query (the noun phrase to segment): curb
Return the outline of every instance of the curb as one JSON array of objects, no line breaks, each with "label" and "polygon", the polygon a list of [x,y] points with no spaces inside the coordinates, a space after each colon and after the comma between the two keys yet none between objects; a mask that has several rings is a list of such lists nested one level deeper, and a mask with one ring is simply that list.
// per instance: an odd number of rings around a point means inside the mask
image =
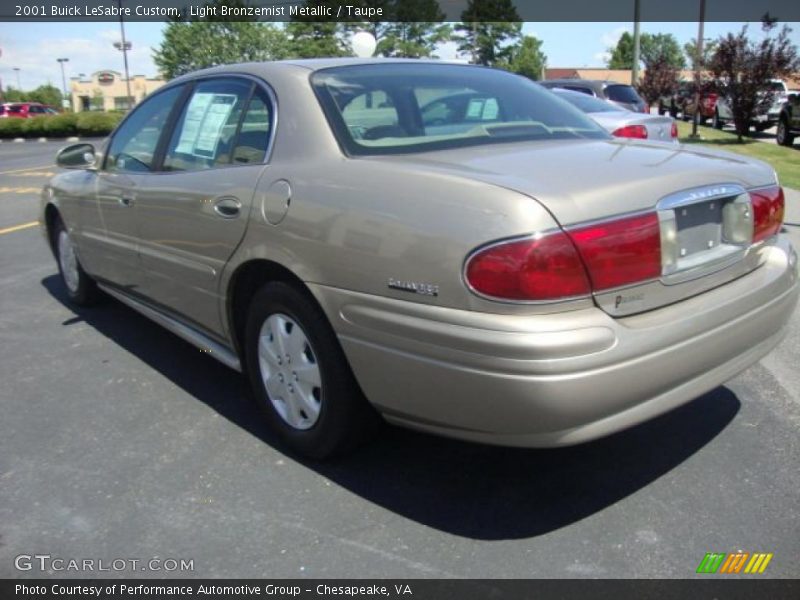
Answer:
[{"label": "curb", "polygon": [[[35,138],[21,138],[21,137],[10,139],[0,139],[0,143],[16,143],[35,142],[39,142],[43,143],[48,142],[62,141],[69,142],[76,142],[81,141],[81,137],[71,136],[73,137],[61,138],[50,138],[42,137],[34,139]],[[87,139],[99,139],[97,138],[84,138]]]}]

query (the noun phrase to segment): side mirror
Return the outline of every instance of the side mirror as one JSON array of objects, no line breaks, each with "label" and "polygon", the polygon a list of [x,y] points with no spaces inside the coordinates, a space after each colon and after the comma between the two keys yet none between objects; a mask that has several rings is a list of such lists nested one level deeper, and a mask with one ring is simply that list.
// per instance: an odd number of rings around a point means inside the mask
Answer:
[{"label": "side mirror", "polygon": [[96,163],[96,155],[94,145],[86,143],[78,143],[61,149],[56,156],[56,165],[61,168],[70,169],[90,169],[95,167]]}]

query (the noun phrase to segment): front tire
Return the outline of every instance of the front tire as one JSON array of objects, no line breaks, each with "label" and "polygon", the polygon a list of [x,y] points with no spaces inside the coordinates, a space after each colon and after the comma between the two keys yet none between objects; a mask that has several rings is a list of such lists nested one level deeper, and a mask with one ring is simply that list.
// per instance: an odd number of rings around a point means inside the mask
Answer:
[{"label": "front tire", "polygon": [[795,136],[790,131],[788,124],[787,119],[781,118],[778,125],[776,136],[776,142],[780,145],[789,147],[793,145]]},{"label": "front tire", "polygon": [[256,402],[270,427],[291,450],[308,457],[320,459],[343,454],[354,449],[375,430],[381,419],[363,396],[331,326],[322,312],[307,294],[285,282],[272,282],[263,286],[254,296],[249,309],[245,335],[245,353],[247,371]]},{"label": "front tire", "polygon": [[74,245],[62,220],[58,218],[53,234],[53,247],[59,270],[60,275],[70,301],[79,306],[88,306],[93,304],[98,300],[99,292],[96,283],[83,269],[78,258]]},{"label": "front tire", "polygon": [[723,121],[719,118],[719,114],[716,110],[713,116],[712,125],[714,129],[718,129],[719,130],[723,129],[723,125],[724,125]]}]

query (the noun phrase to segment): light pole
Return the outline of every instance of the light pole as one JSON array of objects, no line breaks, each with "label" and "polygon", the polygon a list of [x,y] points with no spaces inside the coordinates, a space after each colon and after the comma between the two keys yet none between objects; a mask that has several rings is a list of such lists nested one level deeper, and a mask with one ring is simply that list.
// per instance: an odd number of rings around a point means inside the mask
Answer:
[{"label": "light pole", "polygon": [[16,67],[12,69],[14,70],[16,74],[17,88],[19,90],[21,90],[20,79],[20,70],[22,69]]},{"label": "light pole", "polygon": [[121,42],[115,42],[114,46],[117,50],[121,50],[123,54],[124,65],[128,106],[129,111],[133,103],[131,95],[127,53],[131,48],[132,46],[131,42],[126,41],[125,35],[124,24],[122,9],[122,0],[117,0],[119,10],[120,18]]},{"label": "light pole", "polygon": [[59,62],[61,67],[62,81],[62,89],[63,93],[62,108],[66,107],[68,101],[67,98],[67,89],[66,84],[64,63],[68,62],[70,58],[58,58],[56,62]]},{"label": "light pole", "polygon": [[700,9],[698,31],[698,36],[696,44],[696,54],[694,80],[695,84],[694,105],[694,112],[691,137],[696,138],[699,119],[700,107],[701,68],[704,68],[703,49],[704,24],[705,14],[705,0],[700,0]]}]

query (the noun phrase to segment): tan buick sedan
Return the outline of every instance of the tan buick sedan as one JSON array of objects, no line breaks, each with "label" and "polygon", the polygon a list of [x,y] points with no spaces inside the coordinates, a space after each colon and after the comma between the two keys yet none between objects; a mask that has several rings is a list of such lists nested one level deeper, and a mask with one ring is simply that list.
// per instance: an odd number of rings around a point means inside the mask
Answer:
[{"label": "tan buick sedan", "polygon": [[531,81],[499,70],[423,61],[334,59],[234,65],[201,71],[175,80],[147,98],[121,123],[102,150],[81,143],[61,150],[56,162],[71,171],[56,176],[43,190],[41,220],[70,298],[77,304],[90,304],[101,290],[141,312],[234,369],[246,373],[268,422],[290,449],[320,458],[351,448],[384,420],[429,432],[481,442],[521,446],[561,446],[595,439],[654,417],[716,387],[766,354],[778,343],[798,297],[796,254],[780,231],[785,200],[773,170],[759,161],[708,150],[613,138],[576,109]]}]

